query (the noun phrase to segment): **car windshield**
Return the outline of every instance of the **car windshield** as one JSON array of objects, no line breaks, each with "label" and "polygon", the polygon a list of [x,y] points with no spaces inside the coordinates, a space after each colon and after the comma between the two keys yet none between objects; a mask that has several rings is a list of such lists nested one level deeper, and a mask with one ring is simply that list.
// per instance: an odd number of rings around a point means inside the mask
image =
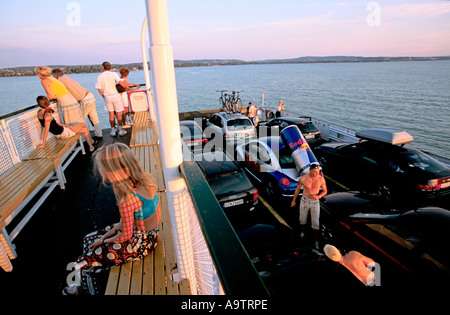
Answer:
[{"label": "car windshield", "polygon": [[401,154],[406,162],[406,166],[410,168],[419,168],[427,171],[433,173],[437,173],[449,169],[445,165],[436,160],[430,156],[422,152],[413,150],[415,151],[408,151]]},{"label": "car windshield", "polygon": [[231,119],[233,120],[228,120],[227,123],[228,130],[232,131],[241,130],[251,129],[253,125],[249,119]]},{"label": "car windshield", "polygon": [[208,182],[215,195],[234,194],[248,190],[252,188],[251,184],[248,179],[242,171],[235,171],[233,172],[223,173],[208,177]]}]

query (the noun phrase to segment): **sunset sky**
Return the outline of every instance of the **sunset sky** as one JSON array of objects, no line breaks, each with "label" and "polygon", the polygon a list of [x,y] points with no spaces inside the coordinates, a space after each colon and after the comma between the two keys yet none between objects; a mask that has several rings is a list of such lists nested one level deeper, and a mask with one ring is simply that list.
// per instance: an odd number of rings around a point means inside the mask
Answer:
[{"label": "sunset sky", "polygon": [[[172,44],[175,59],[233,59],[252,60],[294,58],[304,56],[439,56],[450,55],[450,1],[317,1],[295,0],[167,0]],[[29,0],[9,1],[0,0],[0,68],[17,66],[99,64],[105,60],[115,63],[141,62],[140,34],[145,15],[145,1],[90,0],[72,1],[50,0],[33,1]]]}]

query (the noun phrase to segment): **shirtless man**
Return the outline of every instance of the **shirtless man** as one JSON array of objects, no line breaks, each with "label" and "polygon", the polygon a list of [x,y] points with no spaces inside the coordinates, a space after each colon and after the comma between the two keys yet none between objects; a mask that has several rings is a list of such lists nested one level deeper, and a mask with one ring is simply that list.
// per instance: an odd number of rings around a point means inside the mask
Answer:
[{"label": "shirtless man", "polygon": [[318,164],[312,164],[309,169],[309,173],[301,177],[296,188],[293,199],[291,203],[291,207],[296,206],[296,199],[298,196],[303,185],[303,193],[300,204],[300,219],[301,235],[303,238],[306,222],[307,224],[308,212],[311,212],[311,225],[316,235],[316,240],[315,244],[317,249],[319,245],[318,242],[319,228],[320,206],[319,199],[327,194],[327,188],[324,177],[320,175],[321,170]]}]

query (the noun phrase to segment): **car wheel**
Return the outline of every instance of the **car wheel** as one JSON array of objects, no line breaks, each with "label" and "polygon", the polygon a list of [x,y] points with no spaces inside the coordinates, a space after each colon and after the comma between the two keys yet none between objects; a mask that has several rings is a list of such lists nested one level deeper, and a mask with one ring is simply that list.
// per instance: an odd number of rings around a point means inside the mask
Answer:
[{"label": "car wheel", "polygon": [[322,240],[328,242],[326,243],[331,243],[333,240],[333,231],[325,226],[326,225],[321,224],[320,227],[320,234],[322,238]]},{"label": "car wheel", "polygon": [[325,157],[321,156],[323,157],[320,157],[318,161],[319,163],[322,167],[322,168],[326,166],[327,165],[327,161],[326,161]]},{"label": "car wheel", "polygon": [[267,181],[267,185],[265,187],[265,191],[268,197],[279,197],[279,193],[278,195],[279,190],[277,185],[273,179]]},{"label": "car wheel", "polygon": [[391,198],[392,196],[392,190],[390,186],[386,185],[382,185],[377,188],[377,193],[381,196],[387,198]]}]

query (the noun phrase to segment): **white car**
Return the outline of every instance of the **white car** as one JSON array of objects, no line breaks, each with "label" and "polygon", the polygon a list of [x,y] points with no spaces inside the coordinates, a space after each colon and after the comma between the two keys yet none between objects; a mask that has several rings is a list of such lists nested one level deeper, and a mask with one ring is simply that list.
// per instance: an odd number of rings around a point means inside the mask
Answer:
[{"label": "white car", "polygon": [[244,169],[261,185],[269,196],[278,197],[287,197],[291,198],[294,194],[300,176],[295,163],[291,155],[292,153],[279,136],[273,136],[269,137],[265,137],[253,140],[246,144],[236,146],[237,161],[244,165]]}]

